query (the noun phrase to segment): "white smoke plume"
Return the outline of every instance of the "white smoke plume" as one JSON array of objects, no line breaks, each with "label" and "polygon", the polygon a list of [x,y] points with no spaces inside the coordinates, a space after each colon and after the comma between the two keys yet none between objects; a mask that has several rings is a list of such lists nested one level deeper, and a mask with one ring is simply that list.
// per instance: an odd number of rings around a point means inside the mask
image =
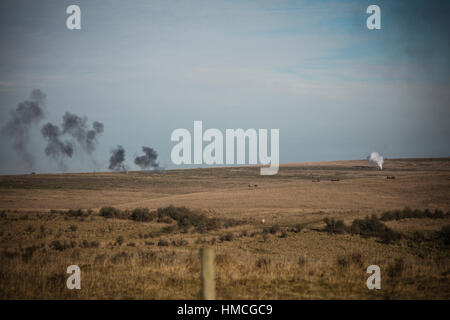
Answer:
[{"label": "white smoke plume", "polygon": [[384,160],[384,158],[377,152],[372,152],[367,158],[368,162],[376,166],[377,166],[381,171],[383,166]]}]

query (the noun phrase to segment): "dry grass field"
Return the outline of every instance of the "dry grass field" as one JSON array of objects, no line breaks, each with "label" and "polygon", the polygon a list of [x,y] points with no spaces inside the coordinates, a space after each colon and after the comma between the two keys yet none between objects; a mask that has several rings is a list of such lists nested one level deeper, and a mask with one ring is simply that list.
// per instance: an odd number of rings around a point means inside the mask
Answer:
[{"label": "dry grass field", "polygon": [[[217,299],[450,299],[450,247],[449,243],[450,209],[450,158],[385,160],[383,172],[368,166],[366,161],[344,161],[283,165],[276,176],[260,176],[257,167],[242,167],[172,170],[161,173],[143,172],[113,173],[47,174],[0,176],[0,299],[196,299],[200,297],[199,256],[198,249],[204,245],[215,249]],[[366,268],[373,263],[381,267],[382,290],[369,290],[366,286]],[[66,267],[74,264],[81,268],[81,290],[66,289]],[[358,220],[376,214],[377,219]]]}]

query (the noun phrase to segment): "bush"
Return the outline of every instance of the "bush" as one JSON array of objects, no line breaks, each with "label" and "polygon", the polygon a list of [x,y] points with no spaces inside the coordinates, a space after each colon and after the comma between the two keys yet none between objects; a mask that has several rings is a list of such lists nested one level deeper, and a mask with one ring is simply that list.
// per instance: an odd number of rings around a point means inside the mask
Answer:
[{"label": "bush", "polygon": [[[193,227],[195,232],[204,233],[212,230],[216,230],[222,227],[229,227],[237,225],[239,223],[233,219],[229,219],[207,218],[204,214],[200,214],[196,213],[185,207],[178,207],[170,206],[165,208],[159,208],[156,212],[157,218],[158,216],[158,221],[169,222],[173,220],[177,221],[177,226],[182,230],[186,230],[191,227]],[[163,220],[168,218],[172,220]]]},{"label": "bush", "polygon": [[387,273],[388,277],[392,279],[393,278],[398,277],[402,275],[406,265],[405,266],[405,262],[403,258],[398,258],[396,259],[395,259],[394,263],[389,264],[387,268]]},{"label": "bush", "polygon": [[269,258],[261,257],[259,258],[258,258],[255,264],[257,268],[262,269],[266,271],[269,269],[271,264],[271,260]]},{"label": "bush", "polygon": [[116,239],[116,244],[120,245],[119,246],[123,244],[124,242],[124,237],[122,236],[118,236]]},{"label": "bush", "polygon": [[263,229],[263,233],[266,234],[276,234],[280,229],[281,228],[277,225],[272,225],[274,226],[267,227]]},{"label": "bush", "polygon": [[169,234],[175,232],[177,230],[177,226],[175,225],[171,225],[169,226],[163,227],[160,232],[163,234]]},{"label": "bush", "polygon": [[136,208],[138,209],[134,209],[131,214],[130,219],[137,221],[144,222],[152,221],[155,217],[157,215],[153,212],[151,213],[148,208]]},{"label": "bush", "polygon": [[387,227],[386,228],[381,234],[380,237],[382,243],[388,244],[392,242],[395,242],[401,239],[402,236],[401,233],[394,231],[391,229]]},{"label": "bush", "polygon": [[32,233],[36,230],[34,226],[32,225],[28,225],[25,230],[25,232],[30,233]]},{"label": "bush", "polygon": [[340,267],[345,268],[346,268],[350,265],[350,261],[349,257],[345,256],[341,256],[337,258],[337,263]]},{"label": "bush", "polygon": [[220,238],[219,237],[220,241],[224,242],[225,241],[232,241],[233,239],[233,235],[232,233],[228,233],[224,235],[223,234]]},{"label": "bush", "polygon": [[418,219],[422,218],[441,219],[449,217],[450,213],[448,212],[445,214],[442,210],[436,209],[433,211],[426,209],[422,211],[420,210],[411,210],[410,208],[406,208],[402,210],[388,211],[384,212],[381,216],[380,220],[385,221],[395,220],[399,220],[409,218],[418,218]]},{"label": "bush", "polygon": [[376,215],[372,215],[370,218],[367,216],[363,219],[355,219],[352,223],[351,227],[350,228],[350,232],[353,234],[359,234],[363,236],[375,236],[382,233],[385,230],[386,226],[381,222],[379,220]]},{"label": "bush", "polygon": [[69,209],[71,210],[66,211],[65,214],[70,217],[85,217],[89,215],[89,213],[82,210],[82,209],[75,210]]},{"label": "bush", "polygon": [[300,256],[298,260],[298,265],[302,267],[306,265],[307,261],[305,257],[301,256]]},{"label": "bush", "polygon": [[169,246],[169,242],[165,240],[162,240],[162,239],[158,241],[157,245],[160,246]]},{"label": "bush", "polygon": [[90,242],[86,240],[83,240],[80,244],[79,246],[82,248],[95,248],[99,247],[99,242],[97,241],[92,241]]},{"label": "bush", "polygon": [[335,220],[334,218],[328,219],[330,218],[326,218],[322,221],[324,221],[326,225],[324,229],[327,232],[331,234],[342,234],[346,232],[347,231],[347,227],[343,221],[344,220]]},{"label": "bush", "polygon": [[[160,208],[155,211],[150,212],[148,208],[140,208],[134,209],[131,213],[127,210],[123,211],[113,207],[105,207],[101,208],[99,214],[106,218],[130,219],[135,221],[144,222],[156,220],[161,223],[171,223],[176,220],[176,224],[180,231],[186,233],[189,228],[193,228],[195,232],[204,233],[212,230],[216,230],[223,227],[226,228],[241,224],[242,222],[232,219],[209,218],[203,214],[196,213],[185,207],[180,207],[168,206],[170,207]],[[172,233],[175,229],[167,229]]]},{"label": "bush", "polygon": [[446,245],[450,245],[450,225],[447,225],[442,227],[438,234],[439,239]]},{"label": "bush", "polygon": [[288,234],[287,236],[287,233],[284,231],[283,230],[280,236],[280,238],[287,238]]},{"label": "bush", "polygon": [[298,233],[300,233],[303,228],[303,225],[299,224],[295,225],[291,230],[291,232]]},{"label": "bush", "polygon": [[116,208],[112,207],[102,207],[99,212],[100,216],[107,218],[113,218],[124,219],[128,219],[129,217],[130,216],[128,211],[122,211]]},{"label": "bush", "polygon": [[173,240],[172,243],[173,246],[184,246],[188,245],[188,242],[187,241],[183,239],[178,239],[180,240]]},{"label": "bush", "polygon": [[364,237],[377,237],[381,239],[383,243],[390,243],[398,240],[401,238],[401,234],[392,230],[386,226],[378,219],[376,215],[372,215],[369,219],[368,215],[365,219],[355,219],[352,224],[349,231],[353,234],[358,234]]},{"label": "bush", "polygon": [[124,263],[128,262],[132,257],[133,256],[132,254],[128,254],[125,252],[120,252],[122,253],[118,253],[110,259],[113,264]]},{"label": "bush", "polygon": [[27,247],[22,250],[22,259],[25,263],[29,261],[32,257],[35,251],[37,251],[39,248],[39,246],[29,246],[31,247]]},{"label": "bush", "polygon": [[67,242],[65,241],[63,242],[59,240],[54,240],[49,244],[50,248],[51,248],[58,251],[63,251],[70,248],[74,248],[76,246],[76,242],[74,241]]}]

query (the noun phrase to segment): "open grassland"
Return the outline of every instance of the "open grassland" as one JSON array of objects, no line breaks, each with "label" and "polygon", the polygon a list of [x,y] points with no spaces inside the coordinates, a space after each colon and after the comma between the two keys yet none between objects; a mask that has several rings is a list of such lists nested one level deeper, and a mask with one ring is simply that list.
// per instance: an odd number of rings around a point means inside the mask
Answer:
[{"label": "open grassland", "polygon": [[[216,255],[217,298],[227,299],[348,299],[450,298],[450,258],[449,231],[450,159],[410,159],[406,160],[387,160],[383,171],[368,167],[366,161],[352,161],[294,164],[282,166],[277,176],[260,176],[257,167],[178,170],[159,173],[139,172],[1,176],[0,184],[0,298],[99,299],[109,298],[178,299],[194,299],[200,297],[199,259],[198,248],[205,246],[214,247]],[[366,286],[366,267],[373,264],[379,265],[382,273],[382,290],[368,290]],[[82,274],[82,290],[66,289],[66,267],[73,264],[80,266]]]}]

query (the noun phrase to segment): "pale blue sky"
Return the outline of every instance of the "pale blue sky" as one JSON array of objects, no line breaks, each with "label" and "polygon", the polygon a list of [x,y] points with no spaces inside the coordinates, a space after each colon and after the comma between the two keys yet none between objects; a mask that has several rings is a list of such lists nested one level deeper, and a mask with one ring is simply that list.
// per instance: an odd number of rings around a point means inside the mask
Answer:
[{"label": "pale blue sky", "polygon": [[[133,169],[133,155],[139,154],[143,145],[155,148],[160,155],[161,165],[175,169],[170,160],[170,134],[176,127],[192,130],[193,120],[203,120],[204,128],[280,128],[280,159],[281,163],[364,158],[373,150],[387,157],[433,157],[450,155],[449,24],[449,1],[169,1],[60,1],[42,1],[7,0],[0,3],[0,126],[7,122],[10,111],[37,87],[47,94],[47,119],[33,129],[29,148],[37,158],[35,172],[57,172],[59,167],[44,155],[45,142],[40,136],[39,129],[47,120],[60,125],[62,115],[68,111],[105,123],[105,131],[94,154],[97,170],[107,170],[110,148],[122,144],[128,153],[126,163]],[[0,135],[0,173],[28,172],[13,152],[9,138]],[[65,9],[70,4],[79,4],[82,12],[82,30],[67,31]],[[381,6],[382,29],[371,31],[366,28],[366,9],[371,3]],[[69,171],[91,171],[95,164],[79,153],[66,164]]]}]

